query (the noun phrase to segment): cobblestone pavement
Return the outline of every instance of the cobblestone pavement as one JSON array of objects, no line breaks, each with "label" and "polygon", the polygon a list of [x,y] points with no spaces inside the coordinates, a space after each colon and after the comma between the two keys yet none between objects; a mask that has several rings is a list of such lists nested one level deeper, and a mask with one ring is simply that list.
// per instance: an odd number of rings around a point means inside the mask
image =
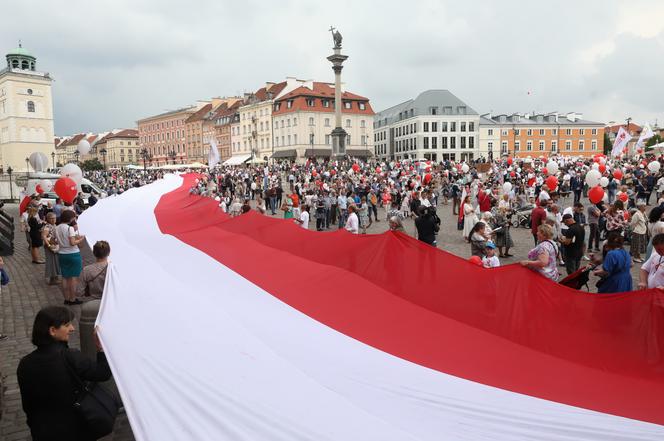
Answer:
[{"label": "cobblestone pavement", "polygon": [[[20,396],[15,373],[20,358],[32,351],[33,347],[30,342],[31,327],[36,313],[42,306],[61,304],[63,299],[59,287],[48,286],[43,276],[44,266],[31,264],[30,255],[24,235],[18,231],[18,222],[16,222],[15,254],[5,258],[5,265],[11,279],[10,284],[2,289],[0,296],[0,305],[2,313],[0,317],[0,333],[9,335],[9,339],[0,343],[0,371],[5,389],[3,414],[0,423],[0,439],[4,441],[21,441],[30,439],[29,432],[21,406]],[[438,248],[466,258],[470,256],[470,247],[456,227],[456,216],[452,216],[452,206],[440,204],[437,210],[442,223],[438,241]],[[516,246],[510,250],[515,257],[500,260],[503,265],[517,262],[525,257],[534,244],[529,229],[515,228],[511,233]],[[116,426],[116,432],[106,440],[122,441],[134,439],[126,415],[121,415]],[[368,230],[369,233],[381,233],[387,229],[385,210],[379,209],[379,222],[375,222]],[[406,233],[416,237],[414,222],[410,219],[405,221]],[[92,261],[92,256],[88,246],[82,252],[84,264]],[[16,205],[7,205],[6,210],[16,217],[18,209]],[[72,337],[72,346],[77,347],[79,343],[78,334]],[[632,273],[634,277],[638,281],[638,266],[634,266]],[[309,228],[315,230],[315,219],[312,218]],[[570,205],[571,200],[563,200],[562,206]],[[80,314],[80,308],[75,306],[76,314]],[[589,285],[594,288],[594,282]]]}]

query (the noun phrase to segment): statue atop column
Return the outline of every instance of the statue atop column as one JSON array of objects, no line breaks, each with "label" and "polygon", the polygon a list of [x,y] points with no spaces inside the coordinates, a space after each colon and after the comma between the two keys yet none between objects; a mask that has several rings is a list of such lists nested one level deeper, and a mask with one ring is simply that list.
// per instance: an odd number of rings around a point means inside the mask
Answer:
[{"label": "statue atop column", "polygon": [[331,26],[329,30],[332,34],[334,45],[334,49],[341,49],[342,41],[342,36],[339,31],[335,28]]}]

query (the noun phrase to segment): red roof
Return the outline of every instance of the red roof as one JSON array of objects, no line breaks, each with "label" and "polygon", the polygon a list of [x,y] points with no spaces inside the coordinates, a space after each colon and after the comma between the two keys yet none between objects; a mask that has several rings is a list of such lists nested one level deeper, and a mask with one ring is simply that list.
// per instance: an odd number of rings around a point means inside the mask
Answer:
[{"label": "red roof", "polygon": [[104,143],[110,139],[119,138],[133,138],[138,139],[138,129],[125,129],[115,133],[110,133],[105,136],[99,140],[97,144]]},{"label": "red roof", "polygon": [[[263,101],[276,98],[282,90],[287,86],[287,82],[283,82],[274,84],[261,88],[255,92],[255,96],[259,101]],[[268,98],[268,92],[271,95]]]},{"label": "red roof", "polygon": [[[284,114],[299,111],[308,111],[330,113],[334,113],[334,88],[332,84],[317,82],[313,82],[313,90],[307,87],[301,86],[279,98],[276,102],[280,104],[279,110],[274,110],[272,114]],[[342,95],[342,102],[350,102],[351,108],[342,107],[342,114],[363,114],[369,116],[375,115],[368,98],[349,92],[344,92]],[[314,99],[313,106],[309,105],[307,101],[310,97]],[[323,104],[323,100],[329,100],[329,104],[326,108]],[[293,103],[289,109],[286,104],[289,100]],[[364,109],[360,109],[360,104],[364,105]]]},{"label": "red roof", "polygon": [[212,110],[212,104],[207,104],[193,114],[188,118],[185,120],[185,124],[188,123],[199,121],[204,119],[207,114]]},{"label": "red roof", "polygon": [[62,144],[63,146],[74,145],[78,145],[78,143],[88,135],[85,134],[79,134],[75,135],[70,139]]},{"label": "red roof", "polygon": [[[620,128],[626,128],[626,125],[622,124],[618,125],[607,126],[604,130],[612,133],[617,134]],[[634,123],[630,123],[629,126],[629,131],[632,133],[639,133],[642,131],[642,127]]]}]

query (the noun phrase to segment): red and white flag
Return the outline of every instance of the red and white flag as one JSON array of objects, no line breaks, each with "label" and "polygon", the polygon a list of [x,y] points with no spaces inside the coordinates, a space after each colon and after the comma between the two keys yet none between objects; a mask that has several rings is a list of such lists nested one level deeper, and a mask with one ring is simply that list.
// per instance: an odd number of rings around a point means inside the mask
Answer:
[{"label": "red and white flag", "polygon": [[639,148],[643,148],[645,145],[646,141],[654,136],[654,133],[648,123],[646,123],[643,127],[643,128],[640,135],[635,147],[638,149]]},{"label": "red and white flag", "polygon": [[621,126],[616,136],[612,150],[612,157],[618,157],[623,153],[623,149],[627,146],[628,142],[632,139],[632,136]]},{"label": "red and white flag", "polygon": [[79,226],[91,242],[107,239],[113,250],[97,326],[137,441],[228,440],[316,440],[337,441],[542,440],[553,441],[664,440],[664,293],[654,290],[603,296],[573,291],[516,264],[487,270],[397,232],[359,237],[342,230],[325,233],[304,230],[291,221],[267,217],[254,211],[232,218],[224,214],[213,199],[188,194],[196,176],[168,175],[165,179],[98,202],[81,216]]}]

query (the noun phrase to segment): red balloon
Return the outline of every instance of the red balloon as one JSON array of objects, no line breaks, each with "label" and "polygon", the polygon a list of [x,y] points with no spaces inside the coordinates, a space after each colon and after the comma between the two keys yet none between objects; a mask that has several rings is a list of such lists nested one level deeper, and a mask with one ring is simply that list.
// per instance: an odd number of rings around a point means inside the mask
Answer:
[{"label": "red balloon", "polygon": [[508,165],[512,165],[513,161],[513,158],[512,157],[508,157],[507,160]]},{"label": "red balloon", "polygon": [[511,177],[516,177],[516,173],[515,171],[511,171],[510,174]]},{"label": "red balloon", "polygon": [[553,191],[558,185],[558,179],[554,176],[549,176],[545,181],[546,184],[549,189]]},{"label": "red balloon", "polygon": [[360,170],[360,168],[358,164],[353,164],[352,166],[352,170],[356,172]]},{"label": "red balloon", "polygon": [[548,170],[547,168],[543,168],[542,172],[544,173],[542,174],[548,174]]},{"label": "red balloon", "polygon": [[617,169],[613,171],[613,175],[615,179],[621,180],[623,176],[623,174],[621,170]]},{"label": "red balloon", "polygon": [[483,266],[482,260],[479,256],[473,255],[468,260],[469,262],[478,266]]},{"label": "red balloon", "polygon": [[334,169],[330,171],[330,174],[334,176],[337,173],[336,170],[334,170]]},{"label": "red balloon", "polygon": [[67,177],[60,177],[56,182],[54,186],[55,193],[65,202],[69,203],[73,202],[78,192],[76,183],[71,179]]},{"label": "red balloon", "polygon": [[589,200],[594,204],[596,204],[603,200],[604,195],[604,191],[601,186],[598,185],[589,190],[588,195]]},{"label": "red balloon", "polygon": [[19,214],[23,214],[27,209],[32,199],[28,196],[25,196],[21,202],[20,201],[19,210]]},{"label": "red balloon", "polygon": [[380,169],[382,168],[378,167],[376,169],[376,173],[380,174],[382,170]]},{"label": "red balloon", "polygon": [[432,178],[431,174],[427,173],[424,177],[424,181],[423,181],[425,185],[428,185]]},{"label": "red balloon", "polygon": [[44,191],[39,183],[36,187],[36,191],[38,194],[42,194]]},{"label": "red balloon", "polygon": [[413,189],[415,186],[415,182],[411,182],[410,184],[410,188]]},{"label": "red balloon", "polygon": [[622,201],[622,202],[626,202],[628,201],[628,197],[627,193],[622,192],[618,195],[618,199]]},{"label": "red balloon", "polygon": [[599,168],[600,173],[604,174],[606,171],[606,165],[602,164],[601,165],[600,163]]}]

